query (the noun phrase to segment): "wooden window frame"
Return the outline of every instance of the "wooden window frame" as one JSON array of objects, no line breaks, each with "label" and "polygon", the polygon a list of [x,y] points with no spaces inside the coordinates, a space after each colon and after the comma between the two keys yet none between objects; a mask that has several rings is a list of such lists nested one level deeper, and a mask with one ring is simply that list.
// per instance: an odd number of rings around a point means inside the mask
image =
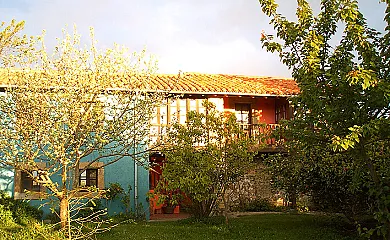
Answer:
[{"label": "wooden window frame", "polygon": [[[40,192],[41,186],[42,185],[32,179],[29,174],[32,174],[34,178],[35,177],[38,177],[38,171],[36,170],[32,171],[21,171],[21,175],[22,189],[24,189],[33,192]],[[28,187],[25,186],[28,185]]]},{"label": "wooden window frame", "polygon": [[[83,173],[80,174],[79,179],[79,186],[84,187],[90,187],[95,186],[95,187],[99,186],[98,175],[98,169],[94,168],[88,168],[84,170]],[[82,181],[84,180],[85,181],[85,185],[82,185]],[[91,184],[91,181],[95,181],[96,184]],[[95,176],[93,178],[92,174],[94,172],[96,174],[94,174]]]},{"label": "wooden window frame", "polygon": [[[37,199],[41,199],[45,198],[45,195],[47,188],[40,184],[39,183],[40,187],[39,191],[30,191],[26,193],[23,187],[23,175],[27,174],[26,173],[22,173],[27,171],[29,170],[15,170],[14,181],[14,199],[28,199],[32,200]],[[45,169],[47,164],[42,162],[38,162],[36,163],[39,169]]]},{"label": "wooden window frame", "polygon": [[[88,166],[87,170],[88,169],[96,169],[97,171],[97,186],[96,186],[99,190],[103,190],[105,189],[104,174],[104,169],[102,166],[105,164],[102,162],[95,162]],[[80,197],[83,196],[88,197],[92,197],[95,196],[90,194],[90,193],[80,190],[76,195],[76,196]],[[80,162],[79,165],[79,170],[81,170],[85,168],[86,166],[90,164],[90,162]],[[80,171],[79,174],[80,174],[78,180],[80,184],[80,177],[82,173]]]},{"label": "wooden window frame", "polygon": [[[252,136],[253,128],[253,118],[252,120],[253,115],[252,110],[253,112],[252,103],[244,102],[235,102],[234,105],[234,113],[236,116],[237,120],[236,120],[242,130],[250,137]],[[248,120],[246,123],[241,119],[238,118],[237,113],[239,113],[242,117],[242,115],[244,111],[248,111]],[[248,110],[244,110],[243,108],[247,106]]]},{"label": "wooden window frame", "polygon": [[[243,108],[242,110],[243,106],[248,107],[248,122],[244,123],[242,120],[237,118],[237,122],[241,124],[248,125],[252,125],[252,105],[251,103],[239,102],[240,103],[235,103],[234,108],[235,106],[234,111],[235,113],[240,112],[241,116],[244,111]],[[241,109],[237,109],[240,108],[242,108]]]}]

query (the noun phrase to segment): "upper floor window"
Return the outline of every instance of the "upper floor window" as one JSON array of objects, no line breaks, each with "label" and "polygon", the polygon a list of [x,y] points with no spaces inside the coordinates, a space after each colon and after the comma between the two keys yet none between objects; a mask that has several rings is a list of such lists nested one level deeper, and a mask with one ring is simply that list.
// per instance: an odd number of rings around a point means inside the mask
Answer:
[{"label": "upper floor window", "polygon": [[236,103],[235,106],[235,113],[237,120],[240,124],[247,125],[251,124],[251,105],[246,103]]},{"label": "upper floor window", "polygon": [[287,119],[287,109],[286,104],[282,104],[284,105],[280,105],[276,107],[275,112],[275,121],[277,124],[280,120],[284,119]]},{"label": "upper floor window", "polygon": [[283,99],[277,99],[275,103],[275,122],[278,123],[279,123],[280,120],[287,119],[291,119],[293,116],[293,110],[291,106],[289,106],[289,101],[288,103],[287,99],[281,98]]}]

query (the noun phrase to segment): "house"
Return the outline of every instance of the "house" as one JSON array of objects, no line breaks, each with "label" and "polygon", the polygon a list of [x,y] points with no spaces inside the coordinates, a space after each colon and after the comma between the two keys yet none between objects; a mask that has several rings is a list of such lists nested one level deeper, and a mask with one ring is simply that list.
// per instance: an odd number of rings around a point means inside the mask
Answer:
[{"label": "house", "polygon": [[268,124],[265,128],[271,128],[282,119],[289,119],[292,115],[292,108],[290,108],[287,98],[294,95],[298,94],[299,89],[294,80],[279,78],[216,74],[182,73],[178,75],[160,74],[150,77],[149,84],[151,91],[155,90],[166,91],[174,95],[178,95],[179,99],[167,99],[164,105],[156,109],[156,113],[151,123],[151,142],[156,141],[160,135],[164,132],[165,127],[176,120],[180,123],[186,123],[186,112],[195,110],[199,112],[204,112],[202,102],[206,99],[214,103],[219,111],[231,112],[236,114],[237,119],[249,135],[256,135],[259,131],[263,131],[264,124]]},{"label": "house", "polygon": [[[56,71],[0,70],[1,131],[0,140],[2,148],[0,152],[0,172],[0,189],[7,191],[14,199],[26,199],[33,205],[41,205],[45,215],[50,214],[50,200],[65,200],[62,209],[66,209],[68,197],[72,199],[72,206],[79,206],[97,195],[97,190],[91,193],[91,189],[105,190],[112,184],[118,183],[128,195],[125,204],[119,199],[112,200],[100,199],[103,207],[107,206],[109,214],[123,212],[130,207],[148,215],[149,205],[146,194],[148,190],[148,170],[144,166],[148,164],[148,158],[138,153],[143,152],[148,134],[148,118],[136,122],[146,127],[139,128],[131,119],[136,115],[134,109],[141,100],[140,91],[132,90],[114,89],[115,80],[128,80],[122,75],[111,76],[109,81],[101,80],[101,83],[92,83],[94,75],[87,73],[74,81],[81,80],[79,86],[65,77],[60,78]],[[147,133],[142,136],[137,129]],[[27,92],[23,87],[27,86]]]},{"label": "house", "polygon": [[[272,131],[281,119],[289,119],[293,114],[287,98],[297,94],[300,90],[293,79],[217,74],[185,73],[178,74],[158,74],[150,76],[142,87],[148,91],[164,91],[176,96],[176,98],[167,98],[160,107],[155,108],[155,114],[150,123],[150,142],[156,142],[174,120],[185,124],[187,112],[194,110],[200,112],[205,111],[201,103],[206,99],[214,103],[219,111],[231,112],[236,114],[237,120],[248,135],[253,136],[266,131]],[[146,214],[149,215],[149,211],[146,193],[154,188],[160,178],[161,170],[158,166],[149,171],[142,166],[138,166],[129,156],[114,164],[100,168],[105,162],[97,162],[80,175],[80,184],[91,185],[96,185],[100,188],[108,188],[109,183],[119,182],[125,189],[129,184],[132,188],[131,195],[132,208],[136,209],[136,205],[142,205]],[[30,198],[32,204],[40,204],[39,192],[46,191],[43,187],[38,185],[22,172],[7,168],[0,168],[0,189],[9,191],[14,198]],[[158,152],[151,152],[149,162],[161,162],[163,158]],[[274,139],[267,139],[268,147],[263,150],[266,152],[276,151]],[[110,206],[109,210],[111,214],[121,211],[121,207],[114,205]],[[37,193],[28,196],[24,195],[24,188]]]},{"label": "house", "polygon": [[[150,135],[151,142],[157,142],[161,136],[172,122],[177,121],[183,125],[186,120],[186,114],[190,111],[205,112],[202,103],[206,99],[214,103],[219,111],[234,113],[243,130],[250,136],[254,137],[261,133],[265,134],[270,133],[276,128],[281,119],[290,119],[292,116],[292,109],[289,104],[288,97],[298,94],[299,89],[296,83],[293,79],[219,74],[183,73],[173,75],[161,74],[153,76],[149,82],[149,86],[153,86],[155,90],[164,90],[178,97],[167,99],[163,105],[156,109],[155,116],[152,120]],[[262,197],[270,197],[271,193],[269,184],[264,184],[268,181],[258,170],[257,173],[249,174],[244,182],[239,187],[241,192],[245,192],[247,198],[254,198],[256,194],[262,194]],[[150,190],[153,190],[161,176],[161,164],[164,158],[160,153],[156,152],[150,155],[150,161],[155,163],[155,167],[149,173],[149,182]],[[274,139],[269,138],[265,140],[266,147],[260,150],[263,153],[270,153],[280,151]],[[156,205],[154,204],[151,209],[152,214],[159,211],[155,211]]]}]

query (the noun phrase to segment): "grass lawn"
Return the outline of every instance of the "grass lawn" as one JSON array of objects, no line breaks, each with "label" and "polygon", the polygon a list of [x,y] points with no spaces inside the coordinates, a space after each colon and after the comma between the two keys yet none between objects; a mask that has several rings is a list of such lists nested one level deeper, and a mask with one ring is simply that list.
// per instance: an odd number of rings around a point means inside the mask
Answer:
[{"label": "grass lawn", "polygon": [[353,232],[353,227],[349,226],[339,217],[334,217],[314,215],[282,214],[263,214],[261,215],[244,216],[230,220],[230,226],[225,226],[223,218],[213,218],[202,223],[189,219],[171,222],[145,222],[133,224],[125,224],[117,227],[108,232],[98,235],[98,239],[105,240],[144,239],[248,239],[252,239],[279,240],[283,239],[294,240],[307,240],[332,240],[350,240],[358,238]]}]

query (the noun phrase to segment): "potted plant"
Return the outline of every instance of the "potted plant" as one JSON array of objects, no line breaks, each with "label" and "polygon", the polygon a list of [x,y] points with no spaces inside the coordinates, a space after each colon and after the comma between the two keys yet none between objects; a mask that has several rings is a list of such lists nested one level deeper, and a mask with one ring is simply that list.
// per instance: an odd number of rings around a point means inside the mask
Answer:
[{"label": "potted plant", "polygon": [[174,209],[179,205],[179,201],[181,200],[181,194],[177,193],[177,191],[170,191],[165,194],[160,195],[159,198],[160,203],[164,204],[163,205],[162,209],[164,213],[169,214],[170,214],[174,213]]},{"label": "potted plant", "polygon": [[179,190],[171,190],[168,185],[165,181],[161,180],[157,185],[155,189],[153,194],[154,196],[158,196],[157,204],[161,204],[163,212],[167,214],[171,214],[173,213],[176,206],[178,206],[183,196],[182,195]]}]

